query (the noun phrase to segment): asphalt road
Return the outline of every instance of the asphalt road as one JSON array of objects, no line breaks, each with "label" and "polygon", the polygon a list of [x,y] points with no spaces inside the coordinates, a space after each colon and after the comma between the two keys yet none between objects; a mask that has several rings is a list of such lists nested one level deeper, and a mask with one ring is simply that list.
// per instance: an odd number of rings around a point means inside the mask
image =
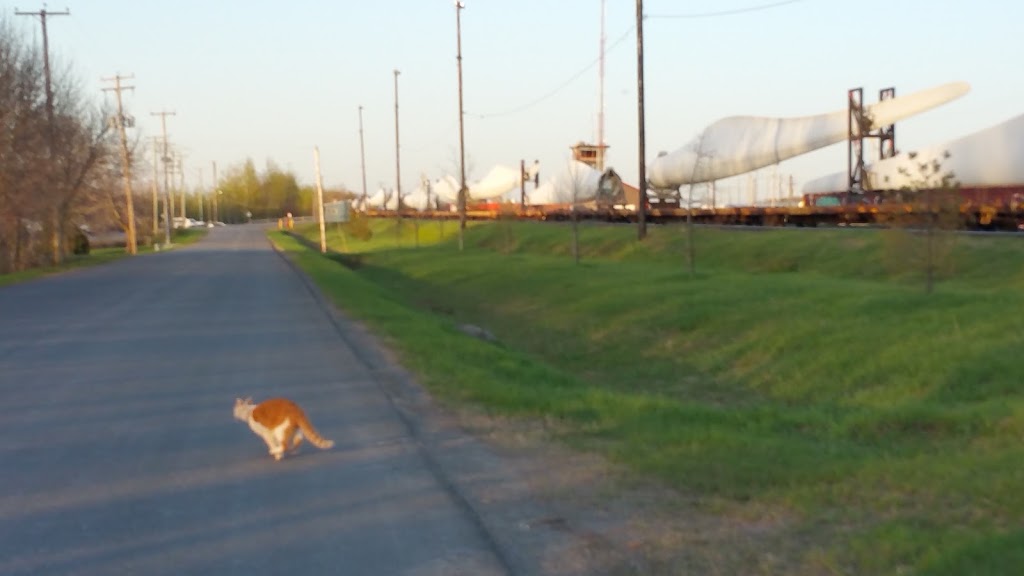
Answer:
[{"label": "asphalt road", "polygon": [[[297,274],[270,247],[258,226],[215,228],[196,246],[131,259],[0,289],[0,575],[241,574],[487,575],[508,573],[508,564],[486,531],[411,437],[409,428],[355,346],[351,347]],[[231,416],[235,397],[264,398],[283,394],[301,403],[322,435],[336,441],[334,449],[322,452],[305,443],[299,455],[277,463],[270,458],[262,441]]]}]

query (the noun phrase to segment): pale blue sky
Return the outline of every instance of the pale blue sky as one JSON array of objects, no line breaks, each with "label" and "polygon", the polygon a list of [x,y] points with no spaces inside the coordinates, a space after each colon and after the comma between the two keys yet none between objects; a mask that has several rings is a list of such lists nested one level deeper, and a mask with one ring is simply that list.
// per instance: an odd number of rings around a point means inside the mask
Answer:
[{"label": "pale blue sky", "polygon": [[[142,137],[160,134],[159,121],[148,113],[166,108],[178,112],[168,123],[171,140],[185,149],[187,177],[194,183],[198,167],[209,186],[211,160],[223,170],[251,156],[260,168],[270,158],[311,184],[313,180],[313,145],[320,146],[325,184],[361,189],[357,106],[363,105],[368,191],[395,181],[394,69],[399,69],[402,189],[409,192],[423,175],[457,174],[458,126],[455,10],[451,0],[280,1],[258,0],[68,0],[47,5],[52,10],[70,9],[71,16],[50,19],[51,55],[59,62],[72,61],[82,82],[102,98],[100,76],[134,73],[136,90],[124,99]],[[903,94],[958,79],[972,83],[968,96],[897,125],[897,147],[908,150],[962,136],[1024,112],[1024,2],[1011,0],[805,0],[739,15],[703,18],[664,18],[659,16],[729,10],[778,3],[774,0],[645,0],[645,76],[648,159],[687,143],[702,127],[728,115],[798,116],[843,109],[848,88],[864,86],[867,101],[874,101],[880,88],[894,85]],[[462,27],[468,177],[479,178],[494,164],[540,159],[543,179],[567,160],[569,146],[580,140],[596,140],[600,0],[465,0]],[[607,162],[633,183],[637,173],[635,0],[606,0],[606,140],[611,147]],[[845,144],[780,164],[780,173],[793,174],[797,185],[820,175],[847,169]],[[41,8],[40,2],[0,0],[4,13]],[[35,18],[17,17],[14,24],[39,39],[39,24]]]}]

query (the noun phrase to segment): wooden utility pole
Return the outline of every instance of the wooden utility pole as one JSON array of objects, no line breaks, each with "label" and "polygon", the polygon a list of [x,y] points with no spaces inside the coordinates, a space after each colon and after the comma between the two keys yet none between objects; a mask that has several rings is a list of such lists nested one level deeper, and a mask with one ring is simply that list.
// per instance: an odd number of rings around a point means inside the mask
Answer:
[{"label": "wooden utility pole", "polygon": [[159,231],[158,185],[158,138],[153,135],[152,140],[153,164],[153,175],[151,188],[152,198],[152,215],[153,223],[152,232],[154,245]]},{"label": "wooden utility pole", "polygon": [[202,172],[202,167],[196,167],[197,177],[197,196],[199,208],[199,216],[198,220],[205,223],[204,214],[204,198]]},{"label": "wooden utility pole", "polygon": [[[47,117],[47,142],[48,150],[51,160],[55,154],[54,110],[51,75],[49,63],[48,48],[48,39],[47,16],[53,16],[70,15],[69,11],[57,12],[48,11],[44,8],[35,12],[25,12],[16,10],[15,14],[25,16],[38,16],[42,25],[45,90],[45,105]],[[56,265],[62,263],[64,249],[63,226],[61,220],[61,211],[59,206],[50,206],[53,229],[51,238],[52,256],[52,263]]]},{"label": "wooden utility pole", "polygon": [[605,106],[604,99],[605,77],[605,45],[606,41],[605,28],[605,0],[601,0],[600,31],[599,72],[599,99],[598,122],[598,134],[597,167],[598,171],[603,172],[605,164],[604,120]]},{"label": "wooden utility pole", "polygon": [[398,78],[400,71],[396,69],[393,71],[394,77],[394,89],[395,111],[395,144],[396,166],[396,184],[397,208],[400,210],[402,206],[401,197],[400,150],[399,125],[399,109],[398,86]]},{"label": "wooden utility pole", "polygon": [[137,246],[131,180],[131,161],[129,155],[126,133],[126,124],[134,124],[134,118],[126,118],[123,109],[121,94],[123,90],[134,90],[134,86],[123,86],[120,81],[134,78],[133,75],[123,76],[118,74],[113,77],[103,78],[103,82],[113,82],[114,86],[101,89],[105,91],[114,91],[117,99],[117,115],[114,119],[115,125],[119,131],[121,143],[121,155],[123,170],[122,170],[126,200],[127,226],[126,251],[133,255],[137,253]]},{"label": "wooden utility pole", "polygon": [[219,221],[219,200],[218,196],[220,192],[219,189],[219,184],[217,172],[217,166],[216,161],[212,161],[212,169],[213,187],[212,194],[213,198],[212,205],[212,221],[215,223]]},{"label": "wooden utility pole", "polygon": [[185,176],[184,161],[185,153],[179,150],[176,154],[177,160],[176,167],[179,181],[180,218],[185,219],[186,217]]},{"label": "wooden utility pole", "polygon": [[171,245],[171,223],[173,210],[173,206],[170,195],[169,174],[169,170],[171,159],[168,148],[166,121],[166,117],[176,115],[175,111],[163,111],[159,112],[151,112],[151,116],[160,116],[162,129],[162,142],[163,146],[161,159],[164,167],[164,194],[163,213],[165,229],[165,245]]},{"label": "wooden utility pole", "polygon": [[525,211],[525,184],[527,175],[525,169],[525,160],[521,158],[521,166],[520,164],[521,176],[520,178],[521,182],[521,187],[520,194],[521,192],[520,203],[520,209]]},{"label": "wooden utility pole", "polygon": [[395,145],[396,167],[396,244],[400,244],[402,219],[401,215],[402,205],[400,162],[399,116],[398,79],[400,71],[396,68],[394,72],[395,127]]},{"label": "wooden utility pole", "polygon": [[323,190],[320,163],[320,155],[318,147],[314,147],[314,157],[316,178],[317,194],[317,212],[319,223],[320,241],[321,253],[326,253],[325,217],[323,203]]},{"label": "wooden utility pole", "polygon": [[639,164],[638,168],[639,178],[638,186],[639,194],[637,205],[638,240],[643,240],[646,236],[646,209],[647,189],[645,159],[645,122],[644,99],[644,77],[643,66],[644,62],[643,49],[643,0],[636,0],[637,53],[638,121],[638,154]]},{"label": "wooden utility pole", "polygon": [[366,173],[365,164],[365,155],[363,131],[363,114],[362,116],[363,106],[359,105],[359,135],[360,141],[361,163],[362,189],[362,197],[364,203],[368,195],[367,194]]},{"label": "wooden utility pole", "polygon": [[457,56],[458,78],[459,120],[460,166],[461,177],[458,198],[459,224],[458,243],[460,252],[464,249],[464,232],[466,225],[467,194],[465,166],[464,127],[463,92],[461,37],[461,11],[465,7],[463,2],[455,1],[457,21]]},{"label": "wooden utility pole", "polygon": [[16,11],[15,14],[25,16],[38,16],[42,25],[45,90],[46,102],[46,109],[50,132],[49,136],[51,149],[53,144],[53,123],[54,113],[53,98],[51,76],[48,53],[48,40],[47,17],[54,16],[71,15],[68,10],[61,12],[55,12],[49,11],[44,8],[35,12]]}]

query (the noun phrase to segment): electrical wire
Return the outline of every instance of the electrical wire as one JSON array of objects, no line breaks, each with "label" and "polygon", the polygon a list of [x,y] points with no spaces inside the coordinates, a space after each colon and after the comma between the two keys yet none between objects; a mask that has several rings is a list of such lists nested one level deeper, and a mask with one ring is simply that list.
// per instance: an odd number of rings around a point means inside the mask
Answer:
[{"label": "electrical wire", "polygon": [[[644,19],[692,19],[731,16],[771,9],[797,3],[804,0],[780,0],[780,1],[734,9],[717,11],[680,14],[664,14],[644,15]],[[475,114],[468,112],[464,114],[480,119],[487,119],[513,115],[531,108],[553,97],[589,71],[600,61],[600,56],[551,90],[538,98],[520,106],[497,112]],[[636,29],[633,25],[607,47],[604,52],[605,57]]]},{"label": "electrical wire", "polygon": [[[600,61],[600,56],[553,89],[536,99],[520,106],[502,111],[482,114],[473,114],[466,112],[466,116],[473,116],[479,119],[485,119],[512,115],[524,111],[537,105],[552,97],[589,71]],[[607,47],[604,52],[605,56],[626,39],[635,29],[635,25],[633,25]]]},{"label": "electrical wire", "polygon": [[804,0],[782,0],[780,1],[741,8],[717,11],[701,12],[678,14],[654,14],[645,16],[645,18],[658,19],[692,19],[717,17],[737,15],[766,10],[800,2]]}]

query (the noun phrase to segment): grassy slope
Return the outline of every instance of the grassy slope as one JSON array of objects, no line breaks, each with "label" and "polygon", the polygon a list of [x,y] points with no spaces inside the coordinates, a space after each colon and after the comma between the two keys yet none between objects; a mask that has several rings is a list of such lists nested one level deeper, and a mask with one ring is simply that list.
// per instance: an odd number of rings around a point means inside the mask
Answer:
[{"label": "grassy slope", "polygon": [[[1016,351],[1023,343],[1024,247],[1017,238],[964,238],[949,259],[955,271],[929,296],[907,263],[905,238],[862,230],[697,231],[698,275],[686,274],[679,228],[655,228],[647,242],[636,243],[632,228],[583,227],[583,264],[571,264],[567,226],[493,223],[469,230],[466,253],[456,253],[450,240],[439,243],[437,223],[421,226],[421,249],[412,249],[407,222],[399,250],[391,223],[377,222],[375,238],[366,244],[332,234],[331,247],[361,254],[355,273],[309,253],[301,260],[344,306],[388,335],[405,360],[442,397],[479,403],[499,412],[552,418],[565,441],[601,452],[735,514],[744,508],[795,519],[797,530],[816,534],[800,562],[811,572],[828,567],[840,573],[890,573],[902,566],[927,574],[954,574],[969,565],[978,574],[1013,574],[1024,549],[1024,463],[1024,397]],[[489,346],[462,336],[452,327],[462,320],[482,325],[499,335],[504,347]]]}]

